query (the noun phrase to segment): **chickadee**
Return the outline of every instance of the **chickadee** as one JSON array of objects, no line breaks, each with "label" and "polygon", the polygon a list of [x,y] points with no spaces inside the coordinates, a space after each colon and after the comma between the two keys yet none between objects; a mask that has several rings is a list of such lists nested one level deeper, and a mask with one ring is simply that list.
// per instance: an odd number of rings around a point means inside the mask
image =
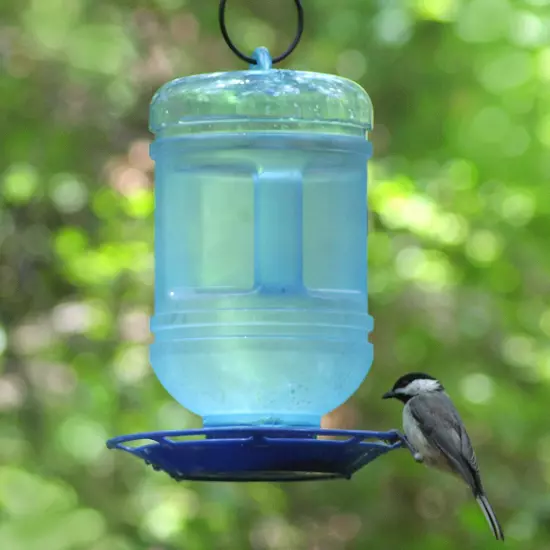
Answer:
[{"label": "chickadee", "polygon": [[470,488],[486,518],[496,539],[504,541],[504,534],[496,516],[486,497],[472,444],[459,414],[439,381],[425,373],[409,373],[399,378],[391,390],[383,395],[383,399],[395,398],[404,403],[403,416],[403,427],[406,439],[404,442],[416,461],[441,470],[449,471],[462,479]]}]

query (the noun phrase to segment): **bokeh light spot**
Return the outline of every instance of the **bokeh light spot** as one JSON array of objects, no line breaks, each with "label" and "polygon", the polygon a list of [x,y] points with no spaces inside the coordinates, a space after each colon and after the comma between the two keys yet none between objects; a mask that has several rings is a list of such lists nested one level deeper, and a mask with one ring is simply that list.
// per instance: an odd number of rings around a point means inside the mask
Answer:
[{"label": "bokeh light spot", "polygon": [[505,338],[502,344],[502,355],[507,362],[515,366],[522,367],[530,367],[535,365],[536,359],[534,340],[529,337],[521,335],[516,335]]},{"label": "bokeh light spot", "polygon": [[532,57],[529,53],[520,51],[510,51],[498,55],[482,67],[480,74],[480,79],[485,88],[496,93],[521,86],[531,78],[533,73],[533,61]]},{"label": "bokeh light spot", "polygon": [[401,7],[388,6],[381,9],[375,20],[375,31],[379,41],[388,44],[400,45],[406,43],[409,39],[412,33],[412,21],[410,15]]},{"label": "bokeh light spot", "polygon": [[490,144],[495,143],[500,143],[506,139],[511,129],[511,123],[508,114],[502,109],[498,107],[492,106],[483,108],[472,118],[471,125],[472,140]]},{"label": "bokeh light spot", "polygon": [[479,230],[471,234],[466,244],[466,252],[469,257],[479,263],[486,264],[494,262],[500,255],[502,248],[502,244],[500,239],[495,233],[488,230]]},{"label": "bokeh light spot", "polygon": [[353,80],[358,80],[362,78],[366,71],[367,66],[367,62],[364,54],[356,50],[346,50],[339,55],[336,65],[337,74],[346,78]]},{"label": "bokeh light spot", "polygon": [[463,4],[459,12],[457,24],[457,31],[459,35],[464,41],[469,42],[478,43],[491,42],[503,36],[508,29],[509,21],[513,14],[508,0],[473,0]]},{"label": "bokeh light spot", "polygon": [[58,210],[64,213],[74,213],[82,209],[86,204],[88,196],[86,185],[75,176],[68,174],[58,174],[51,181],[49,194],[51,198]]},{"label": "bokeh light spot", "polygon": [[486,375],[482,373],[474,373],[464,377],[461,382],[461,390],[464,397],[472,403],[480,404],[488,402],[492,397],[494,392],[492,380]]},{"label": "bokeh light spot", "polygon": [[106,451],[105,446],[107,435],[103,426],[87,417],[79,415],[73,415],[65,420],[61,425],[56,435],[63,449],[71,455],[76,460],[84,464],[89,464],[94,462]]},{"label": "bokeh light spot", "polygon": [[39,183],[39,178],[38,173],[35,167],[29,164],[18,164],[10,167],[5,173],[1,187],[2,194],[7,201],[13,203],[25,203],[32,199],[38,189]]},{"label": "bokeh light spot", "polygon": [[460,0],[415,0],[414,5],[415,10],[420,17],[425,19],[443,22],[447,22],[452,20],[455,18]]},{"label": "bokeh light spot", "polygon": [[548,38],[547,25],[542,18],[534,13],[527,11],[517,11],[512,21],[510,36],[512,41],[519,46],[526,47],[535,47],[544,44]]}]

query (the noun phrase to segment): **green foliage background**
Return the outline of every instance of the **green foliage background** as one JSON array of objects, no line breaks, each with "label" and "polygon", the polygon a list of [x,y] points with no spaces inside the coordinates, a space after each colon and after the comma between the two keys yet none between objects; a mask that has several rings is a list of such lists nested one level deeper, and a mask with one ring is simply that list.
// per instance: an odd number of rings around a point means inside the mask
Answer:
[{"label": "green foliage background", "polygon": [[[177,484],[127,456],[107,451],[103,441],[116,434],[197,426],[197,420],[169,398],[148,366],[148,318],[152,310],[153,258],[153,167],[148,158],[147,105],[156,87],[179,75],[243,68],[218,35],[216,0],[1,0],[0,15],[0,548],[7,550],[211,550],[219,549],[322,550],[381,548],[421,550],[486,549],[495,544],[479,511],[459,482],[417,466],[404,451],[376,461],[350,481],[303,484]],[[302,43],[285,66],[344,75],[363,84],[375,104],[374,157],[370,187],[371,230],[369,250],[371,312],[376,320],[376,361],[369,377],[351,401],[326,419],[326,426],[384,429],[400,425],[400,407],[380,401],[380,396],[403,371],[423,369],[441,378],[456,401],[471,431],[490,498],[506,530],[508,548],[543,549],[550,548],[550,0],[304,0],[307,27]],[[229,23],[244,49],[266,44],[274,53],[286,44],[295,27],[291,0],[229,0]]]}]

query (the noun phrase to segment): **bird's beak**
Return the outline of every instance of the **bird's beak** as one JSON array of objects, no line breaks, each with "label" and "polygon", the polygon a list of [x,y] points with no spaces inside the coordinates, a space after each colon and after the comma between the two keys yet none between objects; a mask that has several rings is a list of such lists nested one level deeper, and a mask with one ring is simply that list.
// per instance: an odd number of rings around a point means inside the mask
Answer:
[{"label": "bird's beak", "polygon": [[395,393],[392,391],[387,391],[382,397],[382,399],[388,399],[393,398],[395,397]]}]

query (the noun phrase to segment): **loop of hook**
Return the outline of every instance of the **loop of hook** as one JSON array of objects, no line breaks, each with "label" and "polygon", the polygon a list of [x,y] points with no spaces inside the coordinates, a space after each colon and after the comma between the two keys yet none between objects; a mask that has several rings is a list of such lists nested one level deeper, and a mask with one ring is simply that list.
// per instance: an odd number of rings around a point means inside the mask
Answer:
[{"label": "loop of hook", "polygon": [[[225,11],[227,0],[220,0],[218,16],[221,33],[226,43],[233,53],[242,60],[251,65],[255,65],[258,61],[253,57],[251,57],[244,54],[236,47],[229,36],[226,25],[225,18]],[[302,35],[304,27],[304,10],[300,0],[294,0],[297,9],[298,19],[297,31],[293,41],[284,53],[272,59],[272,63],[273,65],[283,60],[291,54],[298,44]]]}]

